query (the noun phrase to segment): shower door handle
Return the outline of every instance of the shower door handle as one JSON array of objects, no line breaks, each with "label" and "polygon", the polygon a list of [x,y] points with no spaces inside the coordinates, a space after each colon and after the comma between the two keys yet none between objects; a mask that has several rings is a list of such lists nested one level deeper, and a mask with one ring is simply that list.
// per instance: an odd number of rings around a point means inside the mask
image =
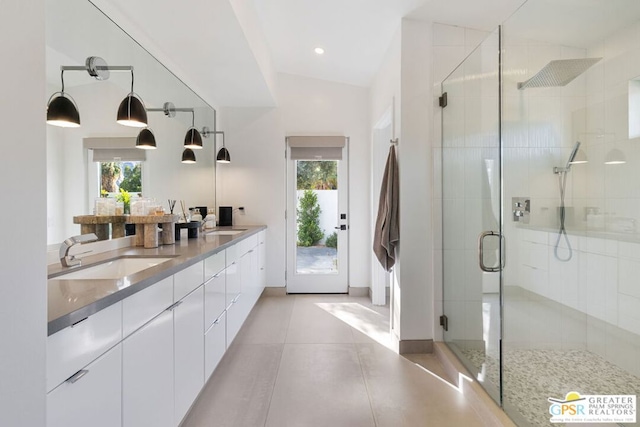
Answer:
[{"label": "shower door handle", "polygon": [[[489,272],[498,272],[505,267],[505,247],[504,236],[501,236],[500,233],[493,231],[485,231],[480,234],[478,241],[479,262],[479,266],[482,271]],[[493,236],[501,238],[501,250],[499,251],[501,255],[500,265],[495,267],[489,267],[484,264],[484,239],[489,236]]]}]

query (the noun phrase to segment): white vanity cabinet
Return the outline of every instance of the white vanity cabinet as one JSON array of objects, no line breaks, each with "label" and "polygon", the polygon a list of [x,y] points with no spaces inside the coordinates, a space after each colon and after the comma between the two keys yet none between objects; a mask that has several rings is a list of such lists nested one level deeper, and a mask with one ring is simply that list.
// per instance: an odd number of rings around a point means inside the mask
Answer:
[{"label": "white vanity cabinet", "polygon": [[174,427],[174,350],[173,313],[172,309],[167,309],[123,341],[122,389],[123,427]]},{"label": "white vanity cabinet", "polygon": [[175,421],[174,425],[178,425],[184,417],[202,388],[204,384],[204,355],[205,357],[203,316],[204,308],[204,286],[201,285],[180,301],[173,311],[174,317],[174,351],[175,359],[174,363],[175,369],[174,375],[175,379]]},{"label": "white vanity cabinet", "polygon": [[249,236],[195,264],[191,265],[48,337],[47,346],[47,427],[178,427],[207,381],[221,360],[264,288],[264,233]]},{"label": "white vanity cabinet", "polygon": [[116,427],[121,426],[122,346],[119,344],[112,348],[47,394],[47,427]]},{"label": "white vanity cabinet", "polygon": [[263,230],[258,233],[258,247],[257,251],[258,255],[258,280],[260,292],[266,287],[266,232],[267,231]]}]

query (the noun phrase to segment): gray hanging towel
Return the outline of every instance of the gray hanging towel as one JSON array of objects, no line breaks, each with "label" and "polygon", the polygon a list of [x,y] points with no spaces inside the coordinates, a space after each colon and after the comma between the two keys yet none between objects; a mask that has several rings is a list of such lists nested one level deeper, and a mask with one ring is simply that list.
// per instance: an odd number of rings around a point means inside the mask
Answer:
[{"label": "gray hanging towel", "polygon": [[390,271],[396,260],[396,256],[395,249],[399,242],[399,186],[398,169],[395,150],[393,144],[390,149],[381,186],[378,214],[376,222],[373,250],[382,266],[386,271]]}]

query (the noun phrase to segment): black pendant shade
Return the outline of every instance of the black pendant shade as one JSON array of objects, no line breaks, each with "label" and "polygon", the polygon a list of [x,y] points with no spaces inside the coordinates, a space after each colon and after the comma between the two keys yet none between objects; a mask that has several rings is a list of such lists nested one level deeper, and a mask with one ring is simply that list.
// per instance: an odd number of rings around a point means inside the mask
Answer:
[{"label": "black pendant shade", "polygon": [[223,147],[218,151],[217,156],[217,162],[222,163],[229,163],[231,162],[230,155],[229,151],[224,147]]},{"label": "black pendant shade", "polygon": [[60,93],[60,95],[52,99],[47,106],[47,123],[53,125],[61,127],[80,127],[80,119],[78,110],[71,98],[67,97],[64,93]]},{"label": "black pendant shade", "polygon": [[202,139],[201,135],[199,131],[192,126],[186,133],[184,143],[184,147],[188,149],[202,149]]},{"label": "black pendant shade", "polygon": [[154,135],[149,128],[143,128],[139,133],[136,139],[136,148],[143,149],[156,149],[156,141]]},{"label": "black pendant shade", "polygon": [[182,155],[182,163],[190,164],[195,163],[196,163],[196,159],[195,154],[192,149],[186,148],[185,148]]},{"label": "black pendant shade", "polygon": [[127,97],[120,103],[117,114],[117,122],[122,125],[134,127],[147,127],[147,112],[141,100],[132,92],[127,95]]}]

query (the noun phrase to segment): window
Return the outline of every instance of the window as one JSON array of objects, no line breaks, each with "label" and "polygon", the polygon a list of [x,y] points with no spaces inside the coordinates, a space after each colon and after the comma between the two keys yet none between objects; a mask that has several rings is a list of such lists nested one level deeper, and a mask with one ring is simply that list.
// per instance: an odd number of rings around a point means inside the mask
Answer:
[{"label": "window", "polygon": [[142,161],[112,161],[110,162],[99,162],[99,189],[101,195],[115,195],[119,194],[121,189],[138,196],[142,193]]}]

